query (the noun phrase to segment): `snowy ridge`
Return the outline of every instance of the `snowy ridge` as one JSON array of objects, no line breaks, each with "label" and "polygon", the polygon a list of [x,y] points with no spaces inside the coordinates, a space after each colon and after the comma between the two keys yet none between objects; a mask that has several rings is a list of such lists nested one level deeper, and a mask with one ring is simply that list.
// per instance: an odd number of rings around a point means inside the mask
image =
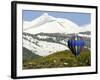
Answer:
[{"label": "snowy ridge", "polygon": [[[77,25],[73,22],[69,20],[61,18],[55,18],[51,16],[50,16],[46,13],[43,14],[43,15],[36,19],[30,22],[24,22],[23,26],[24,30],[24,32],[31,33],[32,34],[36,34],[41,32],[48,33],[67,33],[65,34],[70,33],[78,33],[79,31],[79,26]],[[27,26],[28,25],[30,26]]]},{"label": "snowy ridge", "polygon": [[44,14],[32,21],[31,22],[25,21],[23,27],[24,25],[24,30],[25,30],[37,27],[48,22],[54,21],[56,19],[54,17],[50,16],[46,13],[44,13]]},{"label": "snowy ridge", "polygon": [[91,25],[89,24],[85,25],[80,27],[80,32],[91,31]]}]

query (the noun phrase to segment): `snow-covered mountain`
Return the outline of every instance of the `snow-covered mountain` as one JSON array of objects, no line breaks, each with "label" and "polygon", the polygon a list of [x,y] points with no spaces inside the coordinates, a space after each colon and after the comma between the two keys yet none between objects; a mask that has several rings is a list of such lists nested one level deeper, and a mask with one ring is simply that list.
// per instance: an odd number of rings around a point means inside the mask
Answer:
[{"label": "snow-covered mountain", "polygon": [[85,25],[80,27],[80,32],[92,31],[91,30],[91,25],[89,24]]},{"label": "snow-covered mountain", "polygon": [[23,22],[23,28],[24,32],[30,33],[32,34],[43,33],[41,32],[46,33],[67,33],[65,34],[70,33],[78,33],[80,31],[80,27],[73,22],[69,20],[62,18],[55,18],[51,16],[46,13],[45,13],[36,19],[30,22],[25,22],[27,21]]},{"label": "snow-covered mountain", "polygon": [[23,47],[27,48],[27,49],[36,54],[42,56],[47,56],[54,53],[59,51],[68,50],[69,48],[67,46],[67,41],[73,33],[77,33],[80,37],[81,36],[85,37],[86,40],[89,45],[91,44],[89,44],[90,38],[90,34],[89,35],[86,33],[90,33],[90,29],[91,31],[90,27],[91,29],[90,25],[87,25],[83,27],[80,27],[71,21],[66,19],[60,18],[56,18],[51,16],[46,13],[45,13],[36,19],[30,22],[28,22],[24,21],[23,24]]}]

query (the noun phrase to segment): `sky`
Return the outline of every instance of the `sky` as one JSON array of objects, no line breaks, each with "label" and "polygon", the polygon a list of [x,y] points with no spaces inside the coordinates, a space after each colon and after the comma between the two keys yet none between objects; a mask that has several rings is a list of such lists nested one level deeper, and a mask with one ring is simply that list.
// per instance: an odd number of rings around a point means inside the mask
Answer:
[{"label": "sky", "polygon": [[71,12],[61,12],[47,11],[41,11],[27,10],[23,10],[23,21],[31,21],[37,18],[42,15],[42,14],[47,13],[51,16],[58,18],[62,18],[70,20],[80,26],[83,26],[91,23],[91,14],[89,13],[77,13],[73,12],[75,13]]}]

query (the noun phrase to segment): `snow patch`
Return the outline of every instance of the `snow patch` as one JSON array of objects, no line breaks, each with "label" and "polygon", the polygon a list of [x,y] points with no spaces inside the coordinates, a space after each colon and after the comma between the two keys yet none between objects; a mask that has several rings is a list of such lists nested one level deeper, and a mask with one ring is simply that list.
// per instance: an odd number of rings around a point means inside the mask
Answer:
[{"label": "snow patch", "polygon": [[56,43],[49,42],[43,41],[38,41],[39,46],[35,45],[35,44],[24,39],[23,40],[23,46],[28,49],[35,53],[36,54],[42,56],[47,56],[56,52],[65,50],[69,50],[69,47],[68,49],[67,44],[66,46]]}]

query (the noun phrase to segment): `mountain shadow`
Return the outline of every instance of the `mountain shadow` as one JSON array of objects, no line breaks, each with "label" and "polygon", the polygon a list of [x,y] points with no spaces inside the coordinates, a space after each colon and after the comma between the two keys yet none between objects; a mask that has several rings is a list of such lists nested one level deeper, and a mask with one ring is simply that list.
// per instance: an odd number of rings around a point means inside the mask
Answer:
[{"label": "mountain shadow", "polygon": [[23,61],[29,60],[32,59],[36,59],[40,57],[40,56],[35,54],[35,53],[28,49],[24,47],[23,48]]}]

